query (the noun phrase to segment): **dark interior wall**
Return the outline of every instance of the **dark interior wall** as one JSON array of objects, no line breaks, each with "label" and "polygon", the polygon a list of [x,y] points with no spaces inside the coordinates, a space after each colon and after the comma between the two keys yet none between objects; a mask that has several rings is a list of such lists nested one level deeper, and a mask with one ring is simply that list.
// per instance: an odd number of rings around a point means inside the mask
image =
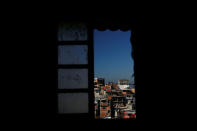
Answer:
[{"label": "dark interior wall", "polygon": [[[172,86],[169,82],[169,76],[171,76],[171,81],[176,80],[175,76],[172,77],[171,73],[180,73],[179,66],[172,63],[178,59],[181,61],[181,65],[187,57],[182,61],[181,57],[176,52],[179,45],[175,39],[172,43],[169,39],[164,41],[165,38],[169,38],[169,33],[173,38],[175,33],[171,31],[174,30],[179,29],[181,35],[186,33],[181,31],[182,26],[177,24],[180,21],[173,22],[172,19],[166,19],[169,15],[157,13],[154,16],[150,14],[157,12],[157,10],[153,10],[143,15],[137,14],[139,17],[133,16],[133,12],[128,12],[124,15],[116,13],[122,9],[117,7],[117,11],[112,15],[108,13],[104,17],[102,14],[98,15],[89,13],[85,16],[81,14],[77,15],[80,11],[74,15],[72,14],[72,10],[62,12],[58,11],[57,15],[53,16],[53,13],[47,15],[43,13],[38,17],[32,14],[29,14],[30,18],[26,18],[26,14],[22,15],[22,21],[19,21],[19,14],[13,15],[6,15],[12,20],[8,20],[11,27],[18,27],[15,29],[5,29],[12,33],[7,39],[7,41],[14,40],[14,47],[22,48],[23,52],[22,54],[19,49],[17,51],[20,55],[11,65],[14,63],[20,64],[21,70],[12,66],[12,70],[19,70],[18,74],[20,75],[22,70],[26,72],[23,79],[20,79],[25,86],[22,94],[26,94],[20,100],[13,104],[18,108],[22,105],[22,109],[14,110],[16,111],[11,110],[12,113],[21,115],[21,113],[25,113],[25,118],[33,119],[34,118],[42,124],[45,121],[55,122],[55,105],[54,97],[55,99],[54,90],[55,84],[54,79],[56,79],[54,68],[56,59],[56,51],[54,44],[56,41],[56,23],[60,16],[71,19],[74,18],[93,21],[101,18],[111,20],[115,20],[128,23],[134,25],[132,30],[136,30],[136,34],[131,34],[137,38],[130,41],[137,41],[132,43],[136,43],[132,46],[136,49],[133,51],[135,64],[135,72],[137,88],[137,106],[138,118],[144,118],[148,121],[153,114],[151,113],[157,112],[155,116],[162,118],[167,117],[168,118],[172,116],[172,112],[170,115],[166,114],[166,110],[170,111],[168,104],[165,100],[157,102],[157,96],[163,92],[165,93],[164,97],[170,93],[163,89],[170,89],[176,87],[176,83]],[[175,28],[176,29],[167,26],[172,23],[179,26]],[[26,57],[19,62],[18,58],[22,57]],[[185,54],[183,49],[178,51],[182,52],[182,56]],[[170,57],[175,51],[176,57]],[[177,14],[173,14],[170,18],[174,18]],[[17,41],[16,36],[23,39]],[[167,69],[173,67],[173,71]],[[16,89],[21,87],[12,86]],[[166,109],[164,112],[159,110],[162,109]],[[21,26],[25,26],[23,31]],[[176,38],[182,40],[180,36]],[[8,47],[5,51],[10,51]],[[186,43],[182,46],[187,47]],[[98,8],[102,9],[102,5]],[[166,12],[166,8],[162,12]],[[152,27],[156,26],[156,30]],[[173,72],[175,68],[177,72]],[[9,118],[13,120],[13,116]],[[68,6],[64,5],[65,9]],[[26,12],[23,9],[22,13]],[[73,8],[74,11],[77,8]],[[142,12],[146,12],[144,9]],[[60,13],[65,15],[59,15]],[[160,33],[164,31],[166,33]],[[19,34],[14,37],[15,34]],[[168,52],[169,48],[171,52]],[[27,54],[30,54],[27,58]],[[17,104],[21,102],[21,105]],[[13,103],[7,103],[11,105]],[[165,22],[158,23],[162,21]],[[7,22],[6,18],[5,22]],[[21,117],[17,117],[17,119]]]}]

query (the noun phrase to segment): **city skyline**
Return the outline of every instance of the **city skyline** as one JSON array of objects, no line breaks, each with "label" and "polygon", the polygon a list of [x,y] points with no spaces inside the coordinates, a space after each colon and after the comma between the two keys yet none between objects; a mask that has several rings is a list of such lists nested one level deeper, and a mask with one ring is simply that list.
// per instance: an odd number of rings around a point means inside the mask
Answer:
[{"label": "city skyline", "polygon": [[[112,81],[104,82],[107,84],[113,82],[111,83],[116,83],[117,84],[119,80],[127,80],[129,79],[120,79],[114,82]],[[107,80],[103,77],[94,77],[94,79],[102,79]],[[132,84],[134,83],[132,83],[129,81],[129,84]]]},{"label": "city skyline", "polygon": [[106,82],[106,83],[111,82],[118,82],[118,80],[123,79],[128,79],[131,84],[133,83],[133,77],[132,79],[133,69],[133,58],[132,60],[131,55],[132,47],[130,42],[131,32],[132,31],[129,31],[123,32],[119,30],[117,31],[108,31],[110,30],[102,31],[94,30],[94,61],[95,73],[95,77],[100,78],[105,78]]}]

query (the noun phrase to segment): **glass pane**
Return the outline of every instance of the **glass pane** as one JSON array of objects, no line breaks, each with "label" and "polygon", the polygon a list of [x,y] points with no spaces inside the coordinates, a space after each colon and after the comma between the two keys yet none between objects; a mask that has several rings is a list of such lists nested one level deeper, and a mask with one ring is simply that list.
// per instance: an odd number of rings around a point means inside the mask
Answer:
[{"label": "glass pane", "polygon": [[61,113],[88,113],[88,93],[59,93],[58,96],[58,112]]},{"label": "glass pane", "polygon": [[59,69],[58,72],[58,88],[61,89],[75,89],[84,88],[88,88],[88,69]]},{"label": "glass pane", "polygon": [[58,46],[58,64],[88,64],[88,46],[86,45],[62,45]]},{"label": "glass pane", "polygon": [[87,28],[85,24],[81,23],[61,23],[60,25],[59,23],[58,32],[58,41],[70,41],[87,40]]}]

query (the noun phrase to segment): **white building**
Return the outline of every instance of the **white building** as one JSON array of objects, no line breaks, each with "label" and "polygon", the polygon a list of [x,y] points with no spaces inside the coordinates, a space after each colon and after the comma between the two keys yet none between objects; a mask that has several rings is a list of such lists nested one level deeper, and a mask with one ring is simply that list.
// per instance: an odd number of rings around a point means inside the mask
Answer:
[{"label": "white building", "polygon": [[129,80],[124,79],[122,80],[118,80],[118,87],[122,90],[124,90],[130,87],[129,84]]},{"label": "white building", "polygon": [[125,90],[125,89],[129,88],[129,85],[118,85],[118,86],[121,90]]}]

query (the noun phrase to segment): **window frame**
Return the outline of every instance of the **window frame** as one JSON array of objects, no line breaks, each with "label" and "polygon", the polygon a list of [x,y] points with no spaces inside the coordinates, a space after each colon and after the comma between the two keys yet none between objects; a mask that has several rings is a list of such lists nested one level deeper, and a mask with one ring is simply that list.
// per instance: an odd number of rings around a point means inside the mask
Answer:
[{"label": "window frame", "polygon": [[[136,26],[134,22],[130,22],[130,20],[129,19],[126,23],[122,23],[118,20],[112,19],[101,19],[103,18],[95,19],[80,18],[80,17],[73,18],[60,17],[56,19],[56,37],[58,34],[57,35],[58,28],[58,24],[61,22],[75,22],[73,23],[80,22],[85,23],[87,26],[88,34],[87,32],[88,37],[86,41],[64,41],[58,42],[58,38],[56,38],[56,45],[55,43],[56,49],[56,59],[57,57],[56,66],[56,115],[58,119],[81,119],[102,120],[107,120],[105,119],[95,119],[94,98],[94,88],[94,46],[93,33],[95,29],[102,31],[109,29],[112,31],[116,31],[118,29],[125,31],[130,30],[131,32],[130,43],[132,46],[132,53],[131,55],[133,59],[134,63],[134,76],[135,88],[136,92],[137,92],[136,87],[137,87],[136,78]],[[60,114],[58,112],[58,93],[77,93],[84,92],[88,93],[88,110],[89,108],[88,113]],[[58,69],[88,69],[88,89],[58,89]],[[87,45],[88,47],[88,64],[72,65],[58,65],[58,46],[61,45]],[[136,99],[135,100],[135,109],[137,109],[137,103]],[[127,120],[134,120],[132,119],[125,119]],[[136,116],[137,114],[137,110],[136,111]],[[112,22],[112,26],[110,25]],[[137,93],[135,95],[135,97],[136,97]]]}]

